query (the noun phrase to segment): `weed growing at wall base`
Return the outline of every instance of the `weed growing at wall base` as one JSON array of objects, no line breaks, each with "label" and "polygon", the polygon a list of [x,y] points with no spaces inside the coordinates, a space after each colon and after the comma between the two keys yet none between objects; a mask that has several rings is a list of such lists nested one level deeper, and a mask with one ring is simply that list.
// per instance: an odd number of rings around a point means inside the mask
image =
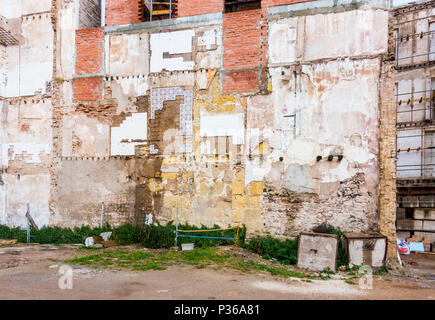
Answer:
[{"label": "weed growing at wall base", "polygon": [[[113,229],[108,223],[102,228],[92,228],[85,226],[72,228],[48,227],[43,227],[39,230],[31,229],[31,233],[30,242],[42,244],[73,244],[84,243],[87,237],[95,236],[107,231],[112,231],[112,238],[120,245],[138,244],[148,248],[169,248],[174,246],[175,234],[175,225],[170,221],[166,226],[161,224],[140,226],[129,223]],[[188,238],[178,238],[178,245],[185,243],[194,243],[196,247],[207,247],[219,245],[233,244],[234,240],[214,239]],[[18,227],[11,227],[0,225],[0,239],[15,239],[19,242],[25,243],[27,241],[26,234],[26,230]],[[200,232],[201,236],[221,237],[232,238],[236,237],[236,229],[232,230]],[[220,227],[216,225],[211,228],[205,226],[197,227],[189,224],[179,225],[179,230],[202,230],[219,229]],[[238,243],[244,243],[246,232],[246,226],[240,227]],[[190,233],[183,233],[187,235]]]},{"label": "weed growing at wall base", "polygon": [[[31,226],[30,241],[32,243],[47,244],[62,244],[83,243],[87,237],[98,235],[103,232],[109,231],[113,230],[110,225],[106,224],[103,228],[92,228],[85,226],[72,228],[50,227],[43,227],[39,230],[36,230]],[[18,227],[11,227],[0,225],[0,239],[15,239],[19,242],[25,243],[27,241],[26,230]]]},{"label": "weed growing at wall base", "polygon": [[297,259],[298,239],[287,239],[283,241],[274,238],[270,236],[265,237],[259,237],[253,238],[247,243],[242,246],[251,251],[260,255],[265,259],[269,259],[273,258],[284,264],[292,265],[297,263]]}]

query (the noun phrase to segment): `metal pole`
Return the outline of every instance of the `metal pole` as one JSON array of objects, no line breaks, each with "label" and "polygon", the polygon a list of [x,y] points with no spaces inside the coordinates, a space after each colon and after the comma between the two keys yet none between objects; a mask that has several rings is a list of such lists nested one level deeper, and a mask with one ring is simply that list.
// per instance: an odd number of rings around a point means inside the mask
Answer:
[{"label": "metal pole", "polygon": [[152,21],[153,9],[153,0],[151,0],[151,4],[150,17],[150,21]]},{"label": "metal pole", "polygon": [[172,17],[172,0],[170,0],[169,16],[169,19],[173,18]]},{"label": "metal pole", "polygon": [[178,230],[178,217],[179,205],[179,201],[177,198],[177,204],[176,219],[176,231],[175,242],[175,246],[177,246]]},{"label": "metal pole", "polygon": [[102,206],[102,210],[101,217],[100,228],[102,229],[104,226],[104,222],[105,208],[105,204],[103,201]]},{"label": "metal pole", "polygon": [[29,245],[30,241],[30,206],[28,202],[27,205],[27,209],[26,213],[27,223],[27,242]]}]

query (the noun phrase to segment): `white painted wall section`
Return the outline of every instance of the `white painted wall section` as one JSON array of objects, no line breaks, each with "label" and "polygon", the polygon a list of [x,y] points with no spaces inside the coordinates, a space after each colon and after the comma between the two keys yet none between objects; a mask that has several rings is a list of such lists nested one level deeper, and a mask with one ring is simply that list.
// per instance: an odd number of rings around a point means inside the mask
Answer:
[{"label": "white painted wall section", "polygon": [[[135,145],[144,144],[144,142],[135,142],[131,140],[147,140],[147,113],[134,113],[123,121],[119,127],[111,127],[111,155],[134,155]],[[122,142],[127,140],[129,142]]]},{"label": "white painted wall section", "polygon": [[192,70],[195,65],[194,61],[184,61],[184,57],[165,58],[163,57],[164,53],[169,53],[170,55],[190,53],[192,52],[192,42],[195,34],[194,30],[184,30],[180,31],[151,34],[150,39],[151,54],[150,65],[150,72],[160,72],[163,70],[173,71],[178,70]]},{"label": "white painted wall section", "polygon": [[239,145],[244,144],[244,135],[245,131],[244,126],[244,114],[240,113],[239,114],[227,115],[223,115],[205,116],[201,115],[200,124],[200,133],[201,137],[208,137],[231,136],[233,139],[233,144]]}]

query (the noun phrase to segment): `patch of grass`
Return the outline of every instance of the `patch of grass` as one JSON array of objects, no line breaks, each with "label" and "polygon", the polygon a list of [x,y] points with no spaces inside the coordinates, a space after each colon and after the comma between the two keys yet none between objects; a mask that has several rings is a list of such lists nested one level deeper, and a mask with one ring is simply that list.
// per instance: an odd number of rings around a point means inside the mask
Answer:
[{"label": "patch of grass", "polygon": [[384,281],[391,282],[392,282],[392,279],[388,278],[384,278]]},{"label": "patch of grass", "polygon": [[66,261],[66,263],[86,265],[119,267],[145,271],[150,270],[165,270],[169,265],[180,264],[190,265],[199,269],[209,267],[214,267],[217,269],[228,268],[248,273],[258,271],[266,272],[272,275],[288,278],[290,277],[304,279],[316,279],[319,277],[302,272],[288,269],[280,264],[270,264],[255,262],[251,260],[243,259],[229,251],[224,251],[212,247],[208,248],[200,248],[190,251],[173,251],[165,250],[149,252],[143,251],[129,251],[124,248],[110,249],[106,249],[97,253],[74,258]]},{"label": "patch of grass", "polygon": [[382,276],[383,275],[387,273],[387,269],[385,267],[381,267],[374,270],[376,271],[372,272],[376,275]]},{"label": "patch of grass", "polygon": [[353,281],[349,279],[347,279],[346,278],[345,283],[352,285],[356,285],[357,284]]}]

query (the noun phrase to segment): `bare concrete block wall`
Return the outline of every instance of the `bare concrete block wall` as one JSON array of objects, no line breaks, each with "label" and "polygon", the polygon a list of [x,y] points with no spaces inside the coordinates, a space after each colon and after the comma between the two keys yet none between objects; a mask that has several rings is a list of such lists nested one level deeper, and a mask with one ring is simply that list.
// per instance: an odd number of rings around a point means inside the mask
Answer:
[{"label": "bare concrete block wall", "polygon": [[335,272],[337,267],[336,264],[338,249],[338,238],[336,235],[315,233],[301,233],[299,237],[298,250],[298,255],[297,264],[298,268],[307,269],[315,271],[323,271],[329,269]]}]

